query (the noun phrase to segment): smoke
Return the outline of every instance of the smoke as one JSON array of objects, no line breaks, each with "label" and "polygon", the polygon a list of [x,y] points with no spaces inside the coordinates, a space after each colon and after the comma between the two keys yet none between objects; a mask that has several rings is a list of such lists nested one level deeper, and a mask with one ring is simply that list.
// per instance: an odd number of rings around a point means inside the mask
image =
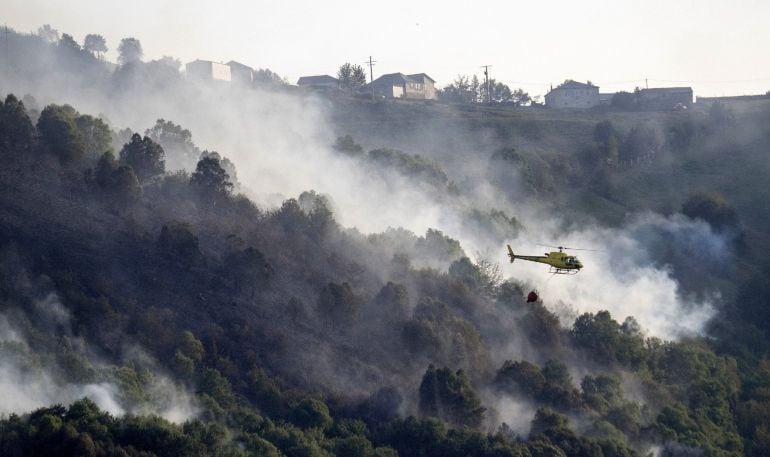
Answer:
[{"label": "smoke", "polygon": [[[388,228],[402,228],[420,235],[432,227],[459,241],[465,253],[494,253],[489,259],[504,265],[502,274],[537,289],[544,304],[559,315],[564,326],[569,327],[579,313],[609,310],[617,321],[633,315],[647,334],[669,340],[703,332],[706,323],[715,313],[721,297],[707,289],[696,294],[682,286],[688,271],[719,263],[729,255],[729,239],[712,231],[706,223],[648,213],[632,215],[618,228],[597,223],[581,226],[548,208],[548,202],[537,202],[516,193],[525,179],[513,172],[505,179],[514,196],[501,191],[500,184],[489,177],[489,156],[500,144],[489,131],[466,137],[466,129],[437,122],[428,124],[420,142],[392,132],[376,138],[357,131],[355,125],[336,125],[332,119],[334,107],[326,100],[287,89],[275,91],[181,80],[160,89],[137,83],[113,87],[114,91],[85,89],[82,84],[53,84],[54,76],[37,85],[35,81],[11,82],[9,91],[34,94],[42,103],[70,103],[82,112],[103,113],[115,131],[125,127],[141,133],[162,117],[192,131],[195,144],[201,149],[215,150],[234,162],[244,192],[264,209],[273,209],[284,200],[311,189],[327,197],[339,224],[366,234],[385,232],[396,237]],[[345,394],[363,395],[387,383],[412,392],[428,362],[425,356],[413,357],[394,342],[388,359],[368,353],[368,343],[349,350],[343,336],[326,342],[309,331],[288,341],[297,354],[284,363],[299,380]],[[164,376],[155,376],[147,397],[159,400],[138,405],[127,401],[114,382],[63,384],[45,368],[33,374],[8,357],[0,358],[1,392],[14,400],[2,403],[3,412],[17,412],[88,396],[111,413],[154,413],[176,422],[194,416],[196,408],[189,395]],[[378,146],[397,146],[437,161],[461,190],[459,195],[448,196],[399,171],[375,167],[331,149],[337,133],[351,133],[358,142],[369,144],[391,139],[393,143]],[[478,327],[504,328],[490,346],[493,361],[543,358],[543,349],[528,341],[513,317],[489,314]],[[539,242],[599,251],[567,251],[579,255],[585,267],[577,276],[552,276],[546,266],[522,261],[509,265],[503,247],[508,241],[517,253],[539,255],[552,249],[538,246]],[[504,422],[522,436],[527,434],[536,407],[522,400],[488,395],[487,401],[497,412],[495,423]],[[494,235],[468,222],[468,210],[503,210],[523,225],[522,233],[504,228]],[[51,294],[40,305],[49,310],[47,326],[60,332],[69,327],[69,313]],[[371,249],[376,256],[355,260],[366,264],[384,282],[392,279],[388,264],[395,251]],[[24,338],[0,315],[0,330],[5,341],[24,346]],[[447,269],[449,264],[438,265],[418,260],[413,265]],[[292,294],[301,294],[306,285],[288,285]],[[582,372],[578,361],[569,368]],[[350,351],[355,351],[356,360],[349,360]],[[306,303],[314,302],[308,291]],[[481,139],[479,145],[467,138]],[[150,371],[160,371],[149,363]]]},{"label": "smoke", "polygon": [[[664,248],[703,265],[717,265],[729,258],[729,239],[712,231],[705,222],[690,220],[680,215],[666,217],[651,213],[643,213],[633,217],[620,228],[593,227],[561,232],[552,224],[540,231],[538,236],[550,240],[558,239],[568,247],[597,250],[588,252],[570,251],[579,254],[584,267],[577,276],[550,275],[546,268],[540,268],[535,264],[516,262],[506,269],[536,287],[545,303],[558,303],[567,304],[578,312],[595,312],[607,309],[618,320],[633,316],[650,335],[673,341],[687,335],[701,334],[707,321],[715,314],[720,295],[715,292],[701,300],[683,291],[673,274],[674,265],[657,263],[656,253]],[[528,254],[521,249],[528,247],[537,255],[553,249],[539,246],[531,240],[517,240],[521,254]]]},{"label": "smoke", "polygon": [[[134,402],[118,385],[114,377],[115,367],[100,361],[98,357],[87,353],[85,342],[79,340],[71,341],[70,313],[54,292],[49,292],[41,299],[32,301],[32,315],[24,317],[18,310],[13,311],[14,319],[5,314],[0,314],[0,395],[4,399],[0,404],[0,414],[22,413],[53,404],[68,404],[85,397],[91,399],[103,410],[117,417],[127,413],[157,415],[175,423],[181,423],[194,417],[197,413],[197,408],[191,395],[160,372],[151,359],[133,357],[133,361],[144,363],[136,366],[144,369],[151,368],[155,374],[144,387],[148,401]],[[79,359],[85,367],[92,368],[95,380],[91,382],[64,381],[68,376],[61,376],[67,369],[47,354],[36,351],[13,322],[19,319],[45,333],[60,345],[69,346],[69,359]]]},{"label": "smoke", "polygon": [[[485,175],[490,151],[498,146],[489,134],[479,134],[484,148],[477,152],[470,141],[462,141],[443,156],[437,151],[451,141],[446,138],[463,138],[463,131],[445,132],[438,122],[430,124],[423,143],[408,145],[411,151],[420,152],[447,166],[463,194],[451,199],[394,170],[379,170],[331,150],[337,128],[331,120],[332,107],[328,101],[308,95],[182,80],[158,90],[139,84],[125,84],[109,95],[75,88],[70,92],[52,89],[48,82],[38,87],[21,86],[45,102],[70,102],[84,112],[104,113],[115,129],[126,127],[142,132],[160,118],[170,119],[193,132],[193,140],[200,149],[215,150],[235,163],[244,192],[264,208],[276,207],[282,200],[312,189],[328,198],[340,225],[368,233],[382,232],[391,227],[401,227],[419,235],[433,227],[460,241],[465,253],[484,252],[498,253],[491,259],[505,265],[503,273],[537,288],[546,306],[559,313],[565,326],[579,313],[608,309],[617,320],[633,315],[649,335],[669,339],[702,332],[706,321],[714,314],[718,295],[694,297],[682,290],[673,265],[659,262],[657,249],[660,239],[676,238],[682,247],[696,246],[697,255],[710,262],[727,252],[724,241],[704,224],[673,217],[667,218],[650,214],[632,216],[624,226],[610,229],[599,224],[577,228],[534,201],[506,199]],[[510,241],[521,254],[542,254],[537,242],[602,250],[580,254],[586,266],[577,276],[550,276],[546,266],[521,262],[506,266],[504,243]],[[467,222],[467,210],[501,208],[518,219],[526,230],[521,234],[511,233],[509,238],[492,237]],[[509,178],[514,185],[521,179],[514,173]],[[396,144],[409,140],[393,135]]]},{"label": "smoke", "polygon": [[537,409],[536,405],[524,399],[507,396],[500,396],[488,391],[484,397],[484,405],[494,405],[493,409],[488,411],[487,418],[488,429],[495,430],[500,424],[505,423],[514,432],[519,436],[526,437],[530,432],[532,421],[535,416]]}]

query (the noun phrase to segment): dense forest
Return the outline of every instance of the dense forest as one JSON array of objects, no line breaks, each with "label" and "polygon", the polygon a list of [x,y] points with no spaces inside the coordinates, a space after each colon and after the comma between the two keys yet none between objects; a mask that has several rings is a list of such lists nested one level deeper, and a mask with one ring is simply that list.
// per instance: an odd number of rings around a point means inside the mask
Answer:
[{"label": "dense forest", "polygon": [[[0,455],[512,456],[763,455],[770,453],[770,386],[769,193],[770,104],[714,105],[676,113],[594,111],[581,113],[428,103],[382,102],[315,94],[263,82],[250,87],[211,86],[185,79],[171,60],[143,62],[137,52],[114,68],[67,36],[56,38],[10,33],[8,70],[0,79],[0,254]],[[504,264],[504,244],[535,248],[536,242],[556,242],[603,250],[582,256],[587,268],[575,277],[551,278],[536,265]],[[537,287],[541,299],[527,304],[525,295]]]}]

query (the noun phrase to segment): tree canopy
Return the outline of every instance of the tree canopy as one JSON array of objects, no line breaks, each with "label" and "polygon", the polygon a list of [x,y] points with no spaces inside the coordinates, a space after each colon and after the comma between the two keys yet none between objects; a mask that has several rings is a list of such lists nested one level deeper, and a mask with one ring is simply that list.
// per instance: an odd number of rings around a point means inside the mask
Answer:
[{"label": "tree canopy", "polygon": [[123,38],[118,47],[118,54],[119,52],[118,62],[122,65],[132,64],[140,62],[143,56],[143,51],[141,43],[138,39],[131,37],[127,38]]},{"label": "tree canopy", "polygon": [[356,91],[357,90],[366,84],[366,73],[361,65],[345,63],[339,67],[337,74],[337,78],[339,81],[342,88],[352,91]]},{"label": "tree canopy", "polygon": [[93,54],[97,57],[101,59],[103,57],[104,53],[108,51],[105,38],[101,35],[95,34],[89,34],[85,36],[83,48]]},{"label": "tree canopy", "polygon": [[120,161],[130,166],[134,171],[141,182],[144,182],[155,176],[162,175],[165,171],[165,165],[164,152],[162,147],[147,136],[143,138],[138,134],[134,133],[129,142],[124,145],[120,152]]}]

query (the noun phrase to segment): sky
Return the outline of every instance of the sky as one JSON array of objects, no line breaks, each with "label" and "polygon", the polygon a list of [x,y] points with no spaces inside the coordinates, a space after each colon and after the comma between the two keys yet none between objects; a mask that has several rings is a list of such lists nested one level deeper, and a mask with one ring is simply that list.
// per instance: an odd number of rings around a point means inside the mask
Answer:
[{"label": "sky", "polygon": [[481,65],[490,65],[490,77],[538,96],[568,78],[598,84],[602,93],[643,87],[693,86],[696,97],[766,93],[770,87],[770,0],[679,0],[489,1],[478,3],[434,0],[371,2],[341,0],[245,1],[188,1],[134,0],[128,3],[99,0],[3,0],[0,18],[7,26],[21,32],[33,32],[46,23],[81,42],[87,33],[104,35],[110,50],[106,57],[114,61],[119,40],[133,36],[141,41],[147,61],[169,55],[185,63],[195,59],[222,61],[236,60],[256,68],[270,68],[293,83],[302,75],[333,74],[344,61],[364,65],[370,55],[375,61],[374,76],[396,72],[429,74],[442,88],[460,74],[482,76]]}]

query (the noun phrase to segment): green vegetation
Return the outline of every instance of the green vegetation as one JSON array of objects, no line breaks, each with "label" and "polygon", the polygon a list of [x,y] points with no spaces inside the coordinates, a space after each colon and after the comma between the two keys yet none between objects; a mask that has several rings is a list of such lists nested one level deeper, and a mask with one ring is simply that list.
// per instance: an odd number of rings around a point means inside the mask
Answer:
[{"label": "green vegetation", "polygon": [[[458,241],[434,227],[420,236],[398,227],[367,236],[338,224],[329,198],[310,189],[269,211],[258,207],[238,189],[234,165],[216,152],[199,151],[190,131],[161,118],[142,135],[119,130],[66,104],[34,107],[9,94],[0,105],[0,361],[12,398],[32,395],[31,386],[70,395],[66,405],[51,404],[0,417],[0,455],[528,456],[553,455],[610,456],[646,455],[654,444],[665,455],[689,452],[710,456],[766,455],[770,450],[770,324],[767,251],[770,246],[770,191],[760,184],[767,181],[770,108],[766,104],[671,113],[627,111],[578,113],[462,105],[383,103],[344,98],[333,106],[335,124],[356,130],[334,143],[340,157],[390,181],[414,185],[459,213],[461,227],[498,243],[528,230],[514,202],[540,201],[576,226],[598,220],[607,225],[620,224],[626,215],[647,210],[708,229],[725,241],[724,268],[691,261],[696,255],[663,243],[658,258],[681,284],[683,294],[719,291],[723,301],[705,336],[666,341],[649,336],[634,318],[602,311],[581,314],[565,328],[543,302],[524,303],[527,284],[501,277],[497,266],[479,254],[473,262]],[[139,42],[124,41],[122,66],[108,78],[97,71],[101,42],[94,38],[85,51],[70,37],[48,27],[35,37],[11,36],[31,50],[53,52],[67,75],[79,67],[112,89],[149,80],[148,92],[176,80],[169,63],[143,64]],[[492,192],[494,204],[474,207],[476,193]],[[19,66],[20,75],[35,75],[32,64]],[[98,387],[113,403],[93,393]]]}]

